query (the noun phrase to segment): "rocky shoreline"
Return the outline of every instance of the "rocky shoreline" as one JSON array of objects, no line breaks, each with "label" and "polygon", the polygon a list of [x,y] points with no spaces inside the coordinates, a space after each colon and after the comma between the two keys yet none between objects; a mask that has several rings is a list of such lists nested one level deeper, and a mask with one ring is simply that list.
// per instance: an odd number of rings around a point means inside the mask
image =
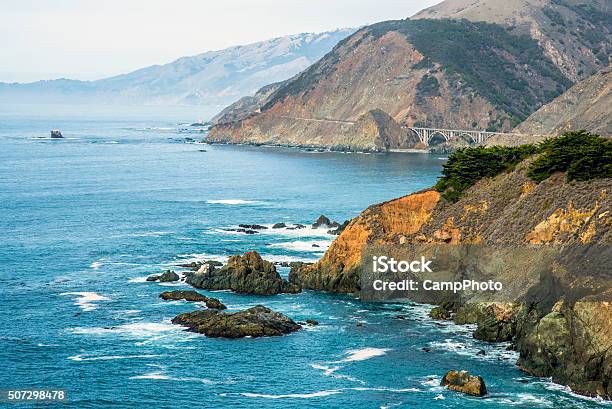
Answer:
[{"label": "rocky shoreline", "polygon": [[[209,290],[228,290],[241,294],[271,295],[285,293],[294,294],[306,289],[359,295],[362,258],[368,246],[375,244],[413,245],[422,250],[431,245],[444,246],[472,243],[487,244],[493,242],[515,245],[523,240],[538,245],[562,244],[569,248],[575,243],[593,245],[610,243],[610,198],[607,194],[609,179],[567,183],[561,173],[537,185],[526,178],[527,160],[511,171],[475,184],[456,202],[447,201],[437,190],[426,190],[370,207],[355,219],[341,225],[321,216],[312,226],[343,227],[341,232],[318,263],[292,263],[288,282],[279,275],[273,263],[262,259],[257,251],[231,256],[226,264],[208,261],[183,264],[192,270],[184,273],[186,283],[194,287]],[[612,349],[612,303],[587,296],[595,294],[594,286],[587,292],[568,276],[560,276],[558,269],[541,276],[523,289],[531,298],[509,302],[492,301],[476,298],[440,302],[429,312],[433,320],[451,320],[457,324],[476,324],[474,338],[489,342],[508,342],[519,354],[517,366],[529,375],[552,378],[554,382],[569,386],[575,393],[607,399],[612,398],[612,360],[609,353]],[[298,330],[304,325],[317,325],[313,319],[300,324],[263,306],[228,313],[209,305],[212,299],[191,291],[182,291],[164,295],[163,299],[180,299],[204,302],[209,308],[179,315],[171,321],[208,336],[234,338],[284,335]],[[487,392],[483,380],[456,370],[444,386],[479,397]],[[536,267],[547,261],[541,252],[526,262]],[[506,276],[520,283],[532,270]],[[264,226],[244,225],[256,229]]]},{"label": "rocky shoreline", "polygon": [[[527,175],[534,158],[528,158],[509,171],[478,181],[466,190],[457,201],[448,200],[438,191],[430,189],[372,206],[353,219],[316,264],[293,264],[288,281],[302,288],[339,293],[361,293],[363,260],[367,258],[369,249],[408,248],[411,254],[438,254],[450,267],[442,273],[441,279],[455,280],[472,271],[483,271],[497,264],[497,274],[513,287],[515,298],[493,301],[484,297],[442,297],[438,302],[415,295],[412,301],[440,304],[431,311],[432,318],[451,320],[458,324],[478,324],[473,336],[477,339],[490,342],[510,341],[519,354],[518,367],[529,375],[548,377],[582,395],[612,399],[612,309],[609,269],[612,239],[610,179],[602,178],[568,182],[565,173],[557,172],[536,183]],[[482,258],[464,259],[466,246],[479,247]],[[467,262],[465,270],[455,268]]]}]

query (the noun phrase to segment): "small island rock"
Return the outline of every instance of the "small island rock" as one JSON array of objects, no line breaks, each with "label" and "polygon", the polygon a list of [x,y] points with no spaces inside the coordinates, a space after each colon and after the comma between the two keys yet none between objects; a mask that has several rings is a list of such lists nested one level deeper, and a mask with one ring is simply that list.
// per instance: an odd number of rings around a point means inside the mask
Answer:
[{"label": "small island rock", "polygon": [[196,272],[189,272],[186,276],[186,282],[196,288],[211,290],[231,290],[239,293],[263,295],[269,295],[281,293],[296,293],[300,291],[299,287],[284,280],[278,273],[273,263],[262,259],[258,253],[254,251],[239,255],[230,256],[227,264],[220,269],[216,269],[210,265],[204,265]]},{"label": "small island rock", "polygon": [[207,307],[211,309],[218,309],[220,310],[228,308],[216,298],[214,298],[205,296],[195,291],[191,290],[179,290],[177,291],[171,291],[163,292],[159,295],[161,299],[168,300],[182,300],[194,302],[205,302]]},{"label": "small island rock", "polygon": [[486,395],[487,392],[483,377],[470,375],[470,373],[464,370],[460,371],[455,370],[451,370],[444,375],[441,382],[441,386],[445,386],[450,390],[456,391],[471,395],[480,397]]},{"label": "small island rock", "polygon": [[173,323],[189,327],[190,331],[201,333],[209,337],[240,338],[249,336],[252,337],[275,336],[286,334],[299,330],[301,326],[286,316],[260,305],[246,310],[233,313],[229,313],[212,310],[204,310],[181,314],[172,319]]}]

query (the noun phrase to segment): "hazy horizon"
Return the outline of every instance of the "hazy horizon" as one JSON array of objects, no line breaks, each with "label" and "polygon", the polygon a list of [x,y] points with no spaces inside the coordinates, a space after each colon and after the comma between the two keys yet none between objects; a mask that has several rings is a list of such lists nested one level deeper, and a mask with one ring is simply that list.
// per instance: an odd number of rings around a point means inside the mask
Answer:
[{"label": "hazy horizon", "polygon": [[3,64],[0,70],[0,82],[28,82],[61,78],[95,80],[129,72],[148,66],[169,63],[179,58],[299,33],[315,33],[350,27],[357,27],[385,20],[406,18],[427,7],[440,2],[440,0],[385,0],[353,2],[346,0],[331,1],[315,0],[310,2],[261,0],[257,2],[227,0],[220,4],[211,4],[194,0],[167,1],[163,0],[137,1],[80,2],[76,0],[60,0],[52,3],[36,0],[8,0],[3,3],[0,15],[0,54]]}]

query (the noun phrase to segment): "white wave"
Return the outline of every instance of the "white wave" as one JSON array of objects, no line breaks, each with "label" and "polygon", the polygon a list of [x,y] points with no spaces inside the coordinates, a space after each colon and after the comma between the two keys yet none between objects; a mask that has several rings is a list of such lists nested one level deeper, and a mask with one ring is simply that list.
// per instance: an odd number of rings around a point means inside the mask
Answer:
[{"label": "white wave", "polygon": [[[568,395],[572,398],[587,401],[597,402],[599,404],[604,404],[608,406],[612,406],[612,401],[606,400],[600,397],[591,397],[583,395],[578,394],[572,391],[570,387],[568,386],[555,383],[550,379],[546,382],[541,382],[547,390],[556,391],[561,392]],[[536,383],[541,383],[539,382],[533,382]]]},{"label": "white wave", "polygon": [[186,377],[173,377],[162,372],[152,372],[141,375],[131,376],[129,379],[139,379],[162,380],[167,380],[185,382],[196,382],[208,384],[214,384],[219,383],[206,378]]},{"label": "white wave", "polygon": [[171,324],[143,322],[137,322],[113,327],[80,327],[68,328],[67,331],[74,334],[89,335],[96,335],[119,334],[140,338],[146,338],[162,334],[175,333],[181,332],[183,328],[179,326]]},{"label": "white wave", "polygon": [[345,352],[348,356],[337,362],[348,362],[361,361],[366,360],[371,358],[385,355],[391,349],[379,348],[362,348],[364,349],[349,350]]},{"label": "white wave", "polygon": [[312,256],[306,256],[302,257],[298,256],[274,255],[269,254],[261,253],[261,257],[265,260],[272,262],[301,262],[310,263],[318,261],[319,257],[315,254],[312,254]]},{"label": "white wave", "polygon": [[[200,262],[206,260],[211,260],[218,261],[226,265],[229,256],[223,255],[217,255],[205,253],[193,253],[191,254],[181,254],[177,255],[178,259],[166,264],[166,265],[171,266],[179,264],[185,264],[193,262]],[[272,262],[314,262],[318,261],[319,257],[313,257],[307,256],[303,257],[297,256],[273,255],[260,252],[262,259]]]},{"label": "white wave", "polygon": [[443,400],[446,398],[441,394],[436,395],[433,399],[436,400]]},{"label": "white wave", "polygon": [[416,388],[398,388],[378,387],[356,387],[352,388],[347,388],[347,389],[355,391],[380,391],[398,393],[418,392],[422,392],[422,391]]},{"label": "white wave", "polygon": [[503,404],[506,406],[513,406],[517,405],[531,407],[555,407],[554,403],[548,400],[543,397],[539,397],[532,394],[526,393],[518,393],[518,394],[508,397],[497,399],[495,397],[491,397],[491,399]]},{"label": "white wave", "polygon": [[103,301],[108,301],[109,298],[101,295],[94,292],[67,292],[65,293],[61,293],[62,296],[69,295],[73,295],[78,297],[75,300],[75,305],[79,306],[83,311],[89,311],[93,310],[97,308],[96,302]]},{"label": "white wave", "polygon": [[90,361],[107,360],[130,359],[141,359],[148,358],[161,357],[161,355],[120,355],[98,356],[85,356],[81,354],[68,357],[69,360],[78,361]]},{"label": "white wave", "polygon": [[214,204],[235,205],[240,205],[259,204],[263,202],[260,202],[251,200],[235,199],[217,199],[215,200],[207,200],[206,203],[210,204]]},{"label": "white wave", "polygon": [[[517,361],[520,354],[516,351],[509,351],[506,349],[509,343],[486,344],[478,342],[466,337],[463,342],[458,341],[448,338],[443,341],[435,341],[428,344],[431,347],[441,351],[449,351],[460,355],[474,357],[478,356],[479,359],[490,361],[506,361],[513,363]],[[476,355],[482,350],[486,351],[484,355]]]},{"label": "white wave", "polygon": [[177,255],[177,259],[165,264],[169,266],[181,264],[186,264],[194,262],[201,262],[205,260],[208,261],[212,260],[217,261],[226,264],[229,256],[223,255],[217,255],[205,253],[191,253],[189,254],[181,254]]},{"label": "white wave", "polygon": [[292,237],[300,238],[303,237],[333,237],[335,236],[330,234],[327,232],[333,228],[325,227],[314,228],[306,224],[304,228],[299,229],[293,228],[296,225],[288,224],[287,227],[274,229],[272,224],[262,224],[268,229],[263,229],[258,231],[262,234]]},{"label": "white wave", "polygon": [[247,393],[241,393],[242,396],[253,398],[279,399],[293,398],[300,399],[308,399],[313,398],[324,397],[341,393],[341,390],[324,390],[320,391],[311,393],[305,393],[301,394],[297,393],[293,394],[285,394],[275,395],[269,394]]},{"label": "white wave", "polygon": [[376,391],[398,393],[403,393],[422,392],[421,390],[414,388],[398,388],[376,387],[353,387],[351,388],[346,388],[327,390],[309,393],[302,393],[280,394],[275,395],[271,394],[249,393],[241,393],[242,396],[254,398],[279,399],[293,398],[300,399],[306,399],[330,396],[342,393],[344,391]]},{"label": "white wave", "polygon": [[143,311],[141,310],[121,310],[123,311],[118,311],[119,314],[124,315],[132,315],[137,314]]},{"label": "white wave", "polygon": [[102,262],[100,261],[96,261],[92,263],[91,262],[90,268],[95,269],[97,269],[102,266]]},{"label": "white wave", "polygon": [[140,277],[135,277],[128,280],[129,283],[142,283],[147,282],[147,280],[148,276],[144,276]]},{"label": "white wave", "polygon": [[444,386],[441,386],[441,377],[437,375],[430,375],[423,378],[421,378],[421,385],[428,387],[428,390],[432,392],[440,392],[446,389]]},{"label": "white wave", "polygon": [[270,244],[269,247],[275,248],[279,248],[288,250],[292,251],[311,252],[321,252],[326,250],[331,245],[331,241],[314,240],[316,241],[301,241],[283,242]]},{"label": "white wave", "polygon": [[337,373],[335,372],[343,368],[340,366],[329,366],[318,364],[311,364],[310,366],[314,369],[322,370],[325,376],[329,376],[338,379],[345,379],[351,381],[358,382],[362,384],[366,384],[362,380],[346,375]]}]

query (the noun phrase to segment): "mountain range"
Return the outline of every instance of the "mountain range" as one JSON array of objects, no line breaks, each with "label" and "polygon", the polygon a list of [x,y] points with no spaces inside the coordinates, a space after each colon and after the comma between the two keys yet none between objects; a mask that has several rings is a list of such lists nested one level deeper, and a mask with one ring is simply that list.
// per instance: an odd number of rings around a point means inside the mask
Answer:
[{"label": "mountain range", "polygon": [[[402,130],[402,125],[473,130],[511,131],[535,112],[575,85],[609,66],[612,49],[612,14],[607,0],[509,0],[502,3],[494,0],[447,0],[408,19],[383,22],[364,27],[342,41],[320,60],[290,80],[266,86],[253,96],[225,109],[215,120],[209,136],[209,141],[218,142],[311,146],[347,150],[380,150],[421,147],[414,135]],[[610,115],[599,117],[596,129],[607,129]],[[605,103],[606,98],[599,98],[596,103]],[[610,107],[600,108],[609,113]]]},{"label": "mountain range", "polygon": [[40,81],[25,84],[15,83],[0,83],[0,101],[7,102],[25,101],[30,102],[122,103],[156,105],[225,105],[233,102],[243,96],[255,93],[258,89],[267,84],[287,79],[305,69],[324,55],[341,40],[355,31],[354,29],[340,29],[333,31],[318,33],[305,33],[276,38],[266,41],[180,58],[168,64],[147,67],[125,74],[93,81],[83,81],[67,79]]}]

